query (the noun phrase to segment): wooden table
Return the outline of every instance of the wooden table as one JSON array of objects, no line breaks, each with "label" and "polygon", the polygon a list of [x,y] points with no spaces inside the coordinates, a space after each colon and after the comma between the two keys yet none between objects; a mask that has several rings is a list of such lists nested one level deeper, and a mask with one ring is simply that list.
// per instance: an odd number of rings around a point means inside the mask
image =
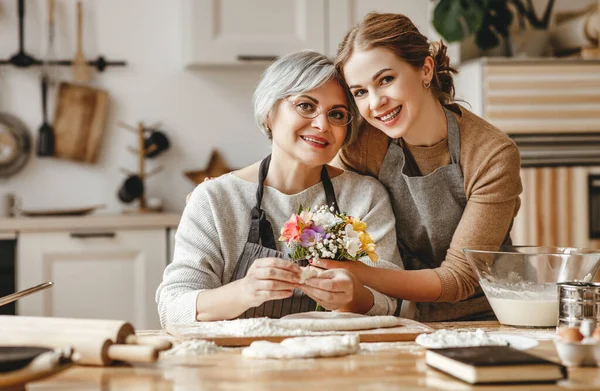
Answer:
[{"label": "wooden table", "polygon": [[[600,369],[586,367],[569,369],[569,379],[554,385],[481,386],[475,387],[454,379],[426,366],[424,362],[424,349],[413,342],[396,342],[398,343],[372,345],[358,354],[345,357],[295,360],[259,360],[245,359],[239,354],[240,350],[234,348],[211,355],[187,357],[163,357],[157,364],[127,367],[74,367],[47,379],[29,384],[27,390],[128,390],[308,390],[312,391],[327,390],[359,390],[363,391],[380,390],[388,391],[425,389],[434,390],[551,390],[567,389],[586,390],[600,387]],[[525,336],[540,340],[539,345],[527,351],[558,361],[552,340],[554,329],[519,329],[500,325],[496,322],[451,322],[427,324],[436,329],[480,329]],[[144,335],[155,335],[161,332],[139,332]]]}]

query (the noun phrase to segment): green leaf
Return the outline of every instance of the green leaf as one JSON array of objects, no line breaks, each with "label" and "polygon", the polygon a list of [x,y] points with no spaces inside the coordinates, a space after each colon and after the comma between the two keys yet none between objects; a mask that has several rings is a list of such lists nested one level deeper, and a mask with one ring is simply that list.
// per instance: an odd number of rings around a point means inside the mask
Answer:
[{"label": "green leaf", "polygon": [[480,27],[484,18],[484,10],[488,1],[472,0],[440,0],[435,9],[434,8],[433,24],[438,33],[448,42],[453,42],[460,41],[477,31]]}]

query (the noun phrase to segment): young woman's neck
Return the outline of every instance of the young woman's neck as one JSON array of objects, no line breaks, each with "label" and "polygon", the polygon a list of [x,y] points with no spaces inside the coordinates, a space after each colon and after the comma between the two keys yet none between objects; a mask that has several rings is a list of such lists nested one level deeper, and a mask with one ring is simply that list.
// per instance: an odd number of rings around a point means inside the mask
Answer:
[{"label": "young woman's neck", "polygon": [[445,114],[443,107],[436,98],[431,95],[424,99],[422,108],[419,115],[407,133],[403,138],[408,144],[419,146],[427,147],[436,145],[447,137],[447,126]]},{"label": "young woman's neck", "polygon": [[283,151],[273,148],[269,171],[266,179],[265,184],[276,189],[285,194],[296,194],[320,182],[320,177],[322,166],[309,166],[297,160],[290,157]]}]

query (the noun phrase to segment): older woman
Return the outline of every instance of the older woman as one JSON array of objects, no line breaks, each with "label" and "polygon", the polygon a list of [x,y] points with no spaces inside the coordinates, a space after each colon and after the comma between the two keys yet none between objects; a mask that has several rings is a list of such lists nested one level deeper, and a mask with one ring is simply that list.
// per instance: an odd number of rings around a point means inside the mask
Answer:
[{"label": "older woman", "polygon": [[283,244],[275,240],[274,230],[278,231],[300,205],[330,204],[353,216],[359,217],[369,225],[369,232],[376,244],[380,258],[401,266],[396,240],[393,212],[386,190],[377,180],[327,165],[342,147],[350,143],[356,136],[355,119],[359,113],[341,77],[330,60],[318,53],[305,51],[286,56],[273,63],[264,73],[254,95],[255,116],[263,133],[272,140],[272,154],[263,160],[240,170],[199,185],[194,191],[184,211],[176,236],[174,260],[165,270],[163,280],[156,295],[162,325],[185,322],[208,321],[260,316],[279,317],[287,314],[314,310],[316,303],[328,309],[370,314],[393,314],[397,308],[397,301],[364,286],[348,271],[339,268],[325,271],[301,284],[299,266],[285,259]]}]

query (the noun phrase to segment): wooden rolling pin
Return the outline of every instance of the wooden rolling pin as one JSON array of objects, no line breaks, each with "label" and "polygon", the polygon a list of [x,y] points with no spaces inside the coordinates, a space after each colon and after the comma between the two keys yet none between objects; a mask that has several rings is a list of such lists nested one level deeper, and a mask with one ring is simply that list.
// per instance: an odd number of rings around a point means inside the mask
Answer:
[{"label": "wooden rolling pin", "polygon": [[58,333],[67,335],[86,336],[94,336],[106,338],[117,344],[127,344],[150,345],[160,351],[171,349],[172,345],[170,341],[159,337],[139,337],[135,335],[135,331],[132,325],[128,322],[117,320],[93,319],[60,318],[54,317],[38,317],[22,316],[0,315],[0,330],[30,331],[38,333]]},{"label": "wooden rolling pin", "polygon": [[53,348],[58,348],[66,346],[72,346],[75,350],[77,356],[73,358],[78,364],[89,365],[108,365],[115,361],[134,362],[155,362],[158,358],[158,350],[152,346],[140,345],[115,344],[108,338],[96,336],[84,336],[72,334],[70,335],[58,333],[45,333],[41,334],[28,331],[21,331],[11,330],[9,331],[2,329],[2,344],[8,346],[37,346]]}]

